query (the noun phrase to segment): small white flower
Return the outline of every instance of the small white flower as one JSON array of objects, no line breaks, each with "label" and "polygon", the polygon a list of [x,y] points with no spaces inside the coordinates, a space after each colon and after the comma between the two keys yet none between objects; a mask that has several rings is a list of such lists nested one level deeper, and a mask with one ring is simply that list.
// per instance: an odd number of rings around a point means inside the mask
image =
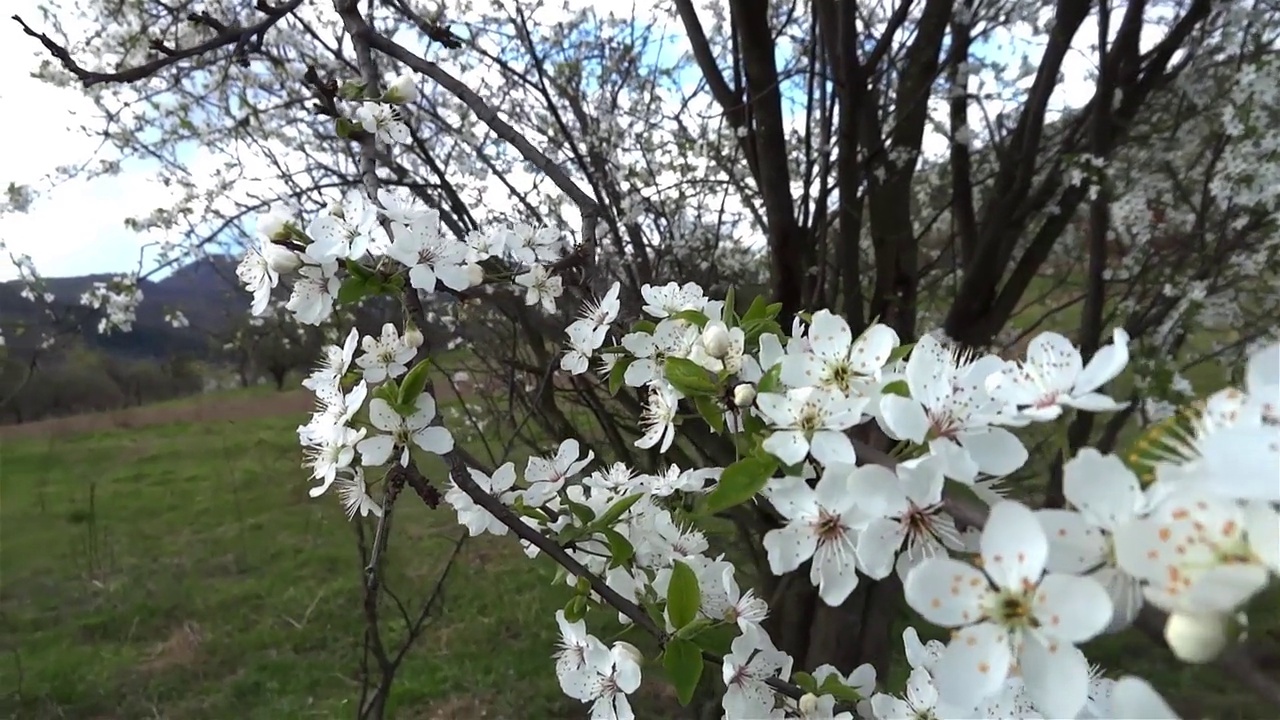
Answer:
[{"label": "small white flower", "polygon": [[350,469],[350,474],[339,477],[336,482],[337,491],[348,520],[353,520],[356,515],[367,516],[371,514],[377,517],[382,517],[382,508],[368,493],[362,468],[355,467]]},{"label": "small white flower", "polygon": [[401,338],[395,325],[387,322],[383,327],[380,337],[366,336],[361,343],[364,354],[355,361],[363,370],[364,379],[371,383],[378,383],[389,378],[397,378],[408,370],[407,365],[416,354],[415,348],[409,345]]},{"label": "small white flower", "polygon": [[727,689],[722,701],[727,718],[763,718],[772,716],[776,698],[773,691],[766,683],[772,676],[786,680],[790,677],[793,661],[791,657],[776,648],[766,633],[758,628],[749,625],[731,644],[731,652],[724,657],[722,669],[723,680]]},{"label": "small white flower", "polygon": [[385,400],[376,397],[369,403],[369,420],[382,433],[365,439],[359,443],[358,448],[364,466],[378,466],[389,463],[396,447],[401,449],[399,463],[407,468],[410,457],[410,444],[415,445],[424,451],[440,455],[450,452],[454,446],[454,440],[449,430],[440,426],[430,426],[436,415],[436,406],[432,397],[424,392],[415,399],[415,411],[407,417],[402,416]]},{"label": "small white flower", "polygon": [[438,281],[453,290],[462,291],[471,285],[466,263],[466,248],[462,243],[444,235],[440,227],[439,213],[434,210],[425,210],[409,225],[392,224],[393,240],[387,250],[387,255],[408,267],[410,284],[415,288],[427,292],[434,292]]},{"label": "small white flower", "polygon": [[886,394],[880,398],[878,421],[892,437],[928,444],[930,453],[940,459],[944,474],[952,479],[972,485],[979,474],[1002,476],[1014,472],[1026,462],[1028,455],[1020,440],[1006,429],[992,426],[999,405],[989,397],[984,387],[985,380],[1002,366],[1002,361],[992,356],[973,359],[958,349],[943,345],[930,335],[925,335],[915,344],[905,365],[904,374],[910,397]]},{"label": "small white flower", "polygon": [[1059,417],[1063,405],[1090,412],[1107,412],[1123,409],[1126,405],[1096,391],[1119,374],[1129,362],[1129,335],[1121,327],[1113,330],[1113,343],[1098,350],[1086,367],[1077,348],[1063,336],[1053,332],[1043,332],[1028,344],[1026,359],[1023,363],[1010,363],[1000,372],[992,375],[986,382],[987,391],[996,399],[1016,406],[1021,416],[1036,421],[1048,421]]},{"label": "small white flower", "polygon": [[634,720],[635,716],[627,696],[639,687],[641,680],[641,670],[637,661],[638,651],[627,643],[619,642],[611,649],[592,636],[588,636],[582,669],[572,674],[562,686],[568,696],[591,704],[591,719],[596,720]]},{"label": "small white flower", "polygon": [[286,305],[287,309],[293,313],[298,322],[310,325],[319,325],[329,318],[333,311],[334,301],[341,287],[341,282],[336,275],[337,271],[337,263],[326,263],[322,265],[306,265],[299,269],[299,277],[295,280],[292,294]]},{"label": "small white flower", "polygon": [[642,414],[641,424],[645,431],[642,437],[635,441],[635,446],[646,449],[657,446],[659,452],[664,453],[669,449],[675,438],[674,422],[679,400],[673,388],[664,383],[651,386],[648,401]]},{"label": "small white flower", "polygon": [[852,464],[856,459],[852,444],[844,431],[856,424],[867,401],[863,398],[846,397],[833,390],[814,387],[801,387],[782,394],[760,393],[756,399],[756,406],[775,430],[763,443],[763,449],[788,465],[798,464],[809,454],[823,464],[841,463]]},{"label": "small white flower", "polygon": [[526,305],[541,305],[544,310],[549,313],[556,313],[556,300],[563,292],[563,281],[559,276],[551,275],[545,266],[539,265],[533,265],[529,271],[516,277],[514,282],[526,288],[526,294],[525,301]]},{"label": "small white flower", "polygon": [[1096,581],[1084,577],[1044,572],[1049,550],[1047,539],[1033,512],[1020,504],[1006,501],[994,505],[981,536],[982,570],[948,557],[925,560],[910,573],[904,587],[907,603],[931,623],[958,629],[932,671],[942,700],[961,707],[973,707],[1000,692],[1016,659],[1029,696],[1047,717],[1075,717],[1086,703],[1089,683],[1088,663],[1075,645],[1098,635],[1113,616],[1109,595]]},{"label": "small white flower", "polygon": [[[459,523],[466,527],[473,538],[487,532],[499,536],[507,535],[508,528],[500,520],[478,504],[451,480],[450,488],[445,492],[445,499],[454,509],[457,514]],[[511,491],[516,481],[516,471],[513,463],[508,462],[495,470],[491,477],[473,468],[467,468],[471,478],[482,490],[505,503],[513,501],[514,495]]]},{"label": "small white flower", "polygon": [[538,507],[547,502],[563,488],[566,480],[575,476],[594,460],[594,453],[588,450],[585,456],[580,456],[580,446],[577,440],[570,438],[561,443],[555,456],[549,459],[538,456],[532,456],[528,459],[525,471],[525,479],[529,486],[523,496],[524,502],[531,507]]},{"label": "small white flower", "polygon": [[361,103],[353,113],[352,119],[367,132],[375,135],[381,142],[389,144],[404,143],[408,142],[410,138],[409,128],[401,119],[400,114],[394,105],[367,101]]},{"label": "small white flower", "polygon": [[824,602],[833,607],[840,605],[858,584],[856,562],[857,534],[880,509],[856,492],[855,475],[880,469],[877,465],[854,469],[851,465],[832,464],[826,467],[816,486],[812,487],[803,478],[793,477],[769,480],[764,492],[768,500],[787,521],[786,526],[766,532],[763,542],[771,569],[776,576],[791,572],[811,558],[810,577]]},{"label": "small white flower", "polygon": [[279,282],[279,275],[271,266],[258,245],[250,247],[237,267],[236,272],[238,278],[244,286],[253,296],[251,307],[251,314],[261,317],[266,314],[267,307],[271,299],[271,291]]},{"label": "small white flower", "polygon": [[787,355],[782,362],[782,381],[792,387],[814,386],[831,389],[848,396],[862,383],[877,377],[881,369],[899,343],[899,338],[893,329],[881,324],[874,324],[855,340],[850,327],[845,319],[826,310],[821,310],[813,314],[808,333],[808,343],[806,351]]}]

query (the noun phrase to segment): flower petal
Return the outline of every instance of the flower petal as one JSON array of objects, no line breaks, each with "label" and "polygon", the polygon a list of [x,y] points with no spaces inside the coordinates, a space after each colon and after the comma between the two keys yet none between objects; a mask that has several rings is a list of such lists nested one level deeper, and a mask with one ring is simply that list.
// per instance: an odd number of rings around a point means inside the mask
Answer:
[{"label": "flower petal", "polygon": [[1027,582],[1034,583],[1038,581],[1048,558],[1048,540],[1034,513],[1024,506],[1016,502],[1004,501],[993,506],[981,536],[980,545],[984,571],[1000,588],[1020,588]]},{"label": "flower petal", "polygon": [[1092,578],[1066,574],[1050,573],[1043,578],[1037,588],[1032,613],[1039,620],[1044,635],[1072,643],[1084,642],[1100,634],[1110,621],[1113,613],[1111,599],[1101,584]]},{"label": "flower petal", "polygon": [[921,442],[925,439],[929,429],[929,421],[923,406],[914,399],[888,393],[880,399],[880,417],[887,430],[899,439]]},{"label": "flower petal", "polygon": [[955,634],[934,667],[933,674],[940,699],[945,703],[964,708],[975,708],[980,702],[1000,691],[1007,679],[1012,659],[1008,636],[1004,629],[994,624],[985,622],[962,629]]},{"label": "flower petal", "polygon": [[1144,497],[1137,477],[1119,458],[1111,454],[1103,455],[1093,448],[1082,448],[1064,467],[1064,493],[1067,500],[1080,510],[1090,523],[1107,530],[1112,530],[1120,524],[1131,519],[1143,508]]},{"label": "flower petal", "polygon": [[771,570],[777,576],[794,570],[807,560],[812,557],[817,547],[817,536],[808,522],[801,521],[767,532],[762,542],[766,551]]},{"label": "flower petal", "polygon": [[1049,509],[1035,512],[1049,542],[1049,554],[1045,567],[1052,572],[1081,574],[1098,566],[1107,560],[1107,538],[1095,527],[1089,524],[1081,513],[1069,510]]},{"label": "flower petal", "polygon": [[1088,664],[1082,652],[1072,644],[1040,637],[1036,634],[1028,634],[1024,638],[1018,659],[1023,679],[1029,696],[1046,718],[1076,718],[1088,699],[1089,679]]},{"label": "flower petal", "polygon": [[957,439],[973,459],[982,473],[995,476],[1007,475],[1022,467],[1028,458],[1028,452],[1019,439],[1009,431],[999,427],[989,427],[982,431],[966,430],[959,432]]},{"label": "flower petal", "polygon": [[924,561],[910,572],[904,585],[904,595],[908,605],[930,622],[946,627],[954,627],[977,621],[982,615],[982,603],[989,594],[990,586],[984,574],[972,566],[950,558],[933,558]]}]

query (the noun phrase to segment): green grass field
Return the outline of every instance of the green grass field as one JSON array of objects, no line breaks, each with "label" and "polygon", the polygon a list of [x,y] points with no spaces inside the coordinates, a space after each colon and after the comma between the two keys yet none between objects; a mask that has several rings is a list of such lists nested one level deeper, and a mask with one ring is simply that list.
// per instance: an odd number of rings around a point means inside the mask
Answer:
[{"label": "green grass field", "polygon": [[[360,565],[353,533],[333,498],[309,499],[293,431],[302,415],[290,414],[192,423],[184,419],[191,406],[174,405],[169,423],[0,442],[0,718],[173,719],[352,717],[360,655]],[[469,540],[446,588],[443,605],[405,662],[390,704],[395,718],[585,718],[584,706],[562,697],[553,675],[554,610],[568,599],[568,589],[551,585],[552,567],[527,560],[511,538]],[[1259,718],[1268,714],[1214,668],[1175,667],[1165,650],[1134,634],[1095,643],[1089,657],[1109,669],[1142,672],[1196,717]],[[422,603],[461,530],[447,506],[430,512],[410,493],[398,507],[388,584],[408,606]],[[640,718],[673,717],[674,707],[656,670],[649,668],[637,709]],[[1263,632],[1278,629],[1275,596],[1268,615],[1254,620]],[[603,633],[603,618],[591,624]]]}]

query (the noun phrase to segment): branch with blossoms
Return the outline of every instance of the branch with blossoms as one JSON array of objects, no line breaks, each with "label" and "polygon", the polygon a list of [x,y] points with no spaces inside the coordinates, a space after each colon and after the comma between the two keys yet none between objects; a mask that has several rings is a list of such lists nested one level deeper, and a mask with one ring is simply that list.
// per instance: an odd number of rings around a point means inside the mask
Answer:
[{"label": "branch with blossoms", "polygon": [[[363,481],[363,468],[387,464],[415,467],[417,452],[438,453],[449,466],[448,502],[472,535],[513,533],[531,554],[551,557],[575,592],[557,618],[562,636],[555,669],[563,689],[602,717],[629,717],[644,658],[637,647],[620,641],[610,647],[585,631],[587,607],[608,607],[658,640],[663,664],[684,703],[694,697],[708,659],[722,668],[725,717],[894,717],[926,711],[945,717],[989,717],[1010,705],[1054,717],[1150,716],[1172,712],[1139,678],[1111,681],[1092,672],[1077,644],[1133,624],[1145,603],[1170,612],[1164,635],[1178,658],[1203,663],[1224,651],[1238,612],[1280,572],[1267,546],[1280,520],[1265,486],[1222,487],[1235,470],[1226,457],[1274,462],[1274,407],[1258,401],[1202,417],[1178,452],[1124,459],[1084,449],[1064,468],[1064,493],[1074,509],[1035,511],[999,495],[993,482],[1022,468],[1029,455],[1013,429],[1061,420],[1070,412],[1114,412],[1125,407],[1099,391],[1128,363],[1128,335],[1121,330],[1085,366],[1077,349],[1055,332],[1033,338],[1024,362],[972,356],[928,336],[905,348],[892,328],[875,324],[856,338],[845,320],[825,310],[798,316],[788,334],[775,322],[780,308],[757,298],[741,316],[733,299],[711,300],[694,284],[642,288],[647,316],[605,348],[617,317],[616,288],[569,326],[561,372],[582,376],[597,353],[607,356],[609,390],[629,386],[646,391],[639,447],[666,453],[692,425],[732,438],[738,460],[724,467],[637,474],[622,463],[576,478],[594,458],[570,438],[552,458],[531,458],[520,481],[514,462],[484,470],[438,425],[421,342],[412,326],[370,341],[355,359],[356,335],[328,350],[323,365],[307,382],[322,404],[301,434],[321,494],[336,484],[350,514],[379,508]],[[256,295],[271,291],[282,273],[297,273],[289,306],[304,323],[321,319],[340,297],[397,292],[418,323],[424,315],[420,293],[517,283],[529,304],[553,313],[564,288],[552,269],[566,254],[558,232],[513,226],[474,233],[463,242],[444,235],[437,213],[377,187],[376,149],[405,136],[388,93],[378,94],[371,47],[405,61],[404,50],[372,36],[352,3],[338,4],[362,62],[361,138],[365,186],[302,228],[290,219],[267,224],[267,240],[242,266],[241,278]],[[740,586],[733,564],[704,554],[707,542],[693,522],[747,503],[768,506],[785,521],[763,540],[770,571],[782,575],[806,566],[823,602],[840,606],[863,578],[900,577],[908,604],[928,621],[955,630],[948,646],[907,647],[914,670],[902,697],[878,692],[868,665],[846,676],[827,666],[799,673],[763,630],[768,604]],[[891,463],[861,460],[849,432],[871,421],[899,443]],[[1255,356],[1257,386],[1229,397],[1267,398],[1279,384],[1274,345]],[[964,487],[992,509],[965,519],[943,495],[946,486]],[[1134,463],[1154,468],[1157,482],[1144,489]]]},{"label": "branch with blossoms", "polygon": [[[1280,573],[1277,456],[1280,344],[1254,350],[1243,390],[1218,393],[1189,421],[1154,428],[1126,458],[1081,448],[1064,468],[1063,488],[1070,509],[1035,510],[1002,496],[997,483],[1025,465],[1030,455],[1016,431],[1034,424],[1062,424],[1070,413],[1112,413],[1124,408],[1101,390],[1129,364],[1129,338],[1122,329],[1086,363],[1071,342],[1051,331],[1033,338],[1022,363],[970,354],[928,335],[907,346],[889,326],[874,324],[857,337],[845,319],[822,308],[779,326],[780,307],[757,297],[741,314],[735,298],[712,299],[695,284],[643,285],[644,318],[620,327],[616,288],[584,308],[568,329],[559,372],[643,395],[637,446],[661,456],[710,433],[727,439],[734,452],[731,463],[638,473],[624,462],[588,470],[595,458],[569,438],[549,457],[531,457],[521,476],[514,462],[484,468],[437,421],[430,355],[418,326],[425,321],[422,293],[517,290],[528,307],[555,313],[566,291],[562,271],[577,251],[594,243],[593,200],[463,83],[369,28],[351,0],[336,2],[358,58],[360,95],[332,105],[347,125],[360,131],[362,186],[307,221],[278,213],[263,217],[260,240],[237,272],[261,310],[276,284],[292,284],[288,308],[302,323],[319,324],[338,306],[372,294],[399,297],[407,310],[405,326],[326,348],[319,368],[303,384],[317,394],[318,410],[299,432],[318,496],[335,489],[349,516],[381,515],[375,554],[391,530],[385,520],[405,482],[431,505],[435,490],[417,471],[423,454],[443,456],[450,472],[443,497],[472,536],[514,534],[530,556],[548,555],[562,570],[569,598],[560,614],[556,675],[566,694],[591,706],[593,717],[627,718],[647,658],[630,643],[606,644],[586,630],[588,608],[607,610],[658,639],[659,659],[684,703],[714,682],[704,679],[708,661],[721,670],[724,717],[1134,717],[1172,717],[1172,710],[1139,678],[1108,680],[1094,671],[1077,645],[1099,635],[1126,629],[1147,606],[1169,613],[1162,630],[1177,658],[1202,663],[1228,652],[1240,614]],[[381,92],[375,49],[446,86],[581,206],[585,226],[573,251],[560,229],[498,224],[459,238],[446,233],[438,213],[378,185],[377,162],[410,135],[399,104],[412,95],[415,78],[403,75]],[[871,666],[798,668],[761,626],[770,609],[724,556],[713,557],[698,523],[718,513],[749,506],[769,511],[783,522],[763,535],[766,565],[772,574],[807,574],[824,604],[838,608],[865,579],[899,578],[907,603],[928,622],[954,631],[949,643],[921,643],[914,628],[903,635],[911,676],[900,693],[879,683]],[[899,443],[883,458],[849,436],[874,426]],[[956,494],[970,494],[986,506],[966,513]],[[602,378],[587,375],[597,358],[607,365]],[[366,471],[388,466],[383,478],[366,481]]]}]

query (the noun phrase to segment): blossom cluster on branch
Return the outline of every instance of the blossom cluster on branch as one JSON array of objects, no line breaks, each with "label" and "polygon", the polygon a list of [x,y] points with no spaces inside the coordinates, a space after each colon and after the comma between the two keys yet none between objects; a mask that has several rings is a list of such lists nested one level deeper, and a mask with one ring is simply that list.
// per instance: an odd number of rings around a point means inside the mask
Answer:
[{"label": "blossom cluster on branch", "polygon": [[[927,335],[905,346],[892,328],[875,323],[857,336],[842,317],[825,309],[799,314],[785,331],[777,321],[781,306],[708,297],[696,283],[642,286],[643,316],[621,327],[617,284],[598,300],[587,298],[567,334],[560,372],[597,377],[614,394],[629,386],[643,396],[637,446],[661,453],[708,432],[731,437],[737,460],[723,467],[667,468],[653,475],[620,463],[593,466],[596,457],[569,438],[552,455],[490,469],[459,464],[453,435],[437,422],[420,331],[410,323],[325,348],[320,365],[303,384],[317,395],[318,409],[298,431],[318,496],[335,487],[349,517],[384,513],[370,488],[393,479],[367,480],[368,468],[410,466],[423,452],[450,458],[449,503],[471,535],[516,533],[530,558],[554,548],[571,598],[557,616],[561,638],[554,668],[564,693],[589,705],[594,718],[634,718],[628,698],[641,684],[644,654],[629,642],[607,645],[585,628],[587,607],[608,606],[658,636],[662,663],[683,701],[691,699],[710,657],[721,666],[725,718],[1086,717],[1170,717],[1173,713],[1142,679],[1108,679],[1087,661],[1078,644],[1131,626],[1145,603],[1167,613],[1166,640],[1184,662],[1207,662],[1232,643],[1250,602],[1280,574],[1280,343],[1251,354],[1244,388],[1220,391],[1180,423],[1158,426],[1128,458],[1082,448],[1064,467],[1068,509],[1033,510],[998,482],[1029,461],[1019,429],[1124,408],[1101,390],[1128,365],[1128,335],[1121,329],[1087,362],[1065,336],[1043,331],[1018,362],[970,352]],[[293,282],[288,308],[301,323],[323,323],[340,303],[367,296],[516,286],[527,304],[553,313],[566,288],[554,267],[572,249],[555,228],[499,227],[457,239],[442,230],[438,214],[390,191],[353,191],[308,223],[275,212],[262,218],[260,241],[238,269],[260,312],[282,277]],[[769,570],[779,575],[805,568],[824,603],[840,606],[862,580],[900,576],[908,605],[927,621],[952,631],[950,642],[922,645],[914,628],[903,638],[912,673],[901,693],[880,686],[870,665],[845,676],[829,665],[805,671],[774,645],[763,624],[770,610],[725,556],[712,556],[698,522],[744,504],[759,504],[779,521],[763,538]],[[990,505],[984,528],[958,528],[952,503],[958,491]],[[888,457],[860,457],[858,438],[873,426],[897,443]],[[394,109],[376,104],[366,118],[394,117]],[[397,132],[376,131],[381,141],[396,141]]]}]

